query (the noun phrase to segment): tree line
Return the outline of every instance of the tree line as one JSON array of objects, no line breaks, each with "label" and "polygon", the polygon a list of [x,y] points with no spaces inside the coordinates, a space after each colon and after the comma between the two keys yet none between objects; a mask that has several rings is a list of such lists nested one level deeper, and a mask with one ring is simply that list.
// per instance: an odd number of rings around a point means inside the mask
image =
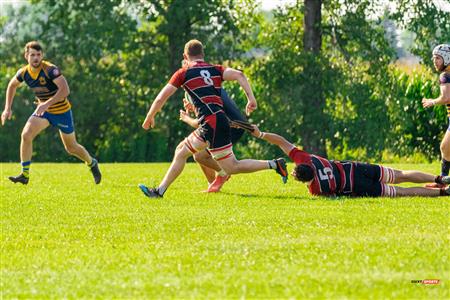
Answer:
[{"label": "tree line", "polygon": [[[430,1],[415,0],[387,1],[397,9],[380,11],[380,1],[358,0],[299,0],[270,13],[259,11],[257,2],[248,0],[115,0],[108,1],[34,0],[18,8],[9,8],[0,19],[0,78],[3,96],[10,79],[24,63],[22,48],[27,41],[38,40],[44,45],[46,58],[60,67],[69,83],[78,140],[103,161],[170,161],[177,143],[192,130],[178,120],[178,112],[182,107],[182,91],[173,96],[156,120],[156,129],[146,133],[140,126],[152,101],[174,71],[180,67],[184,43],[194,37],[205,44],[206,60],[243,70],[250,79],[259,106],[250,119],[264,130],[281,133],[307,150],[342,159],[380,160],[389,156],[435,159],[439,154],[439,141],[447,126],[445,107],[421,108],[421,97],[436,97],[439,92],[437,77],[431,67],[431,50],[435,45],[450,41],[450,19]],[[0,129],[0,161],[18,161],[19,157],[20,131],[33,110],[33,96],[27,88],[20,88],[13,105],[14,120]],[[414,71],[396,65],[395,39],[388,33],[393,23],[415,34],[412,52],[423,60],[422,67]],[[34,142],[35,161],[70,161],[59,141],[56,130],[49,129]],[[244,135],[243,142],[234,147],[238,157],[270,157],[281,154],[274,148]],[[237,85],[226,83],[225,88],[240,107],[245,108],[245,95]]]}]

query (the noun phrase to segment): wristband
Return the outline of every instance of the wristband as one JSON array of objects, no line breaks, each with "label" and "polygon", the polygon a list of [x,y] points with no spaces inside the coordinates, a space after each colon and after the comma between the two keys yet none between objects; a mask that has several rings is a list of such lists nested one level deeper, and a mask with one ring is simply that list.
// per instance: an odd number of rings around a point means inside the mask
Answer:
[{"label": "wristband", "polygon": [[260,132],[260,135],[257,137],[261,139],[264,137],[265,133],[264,132]]}]

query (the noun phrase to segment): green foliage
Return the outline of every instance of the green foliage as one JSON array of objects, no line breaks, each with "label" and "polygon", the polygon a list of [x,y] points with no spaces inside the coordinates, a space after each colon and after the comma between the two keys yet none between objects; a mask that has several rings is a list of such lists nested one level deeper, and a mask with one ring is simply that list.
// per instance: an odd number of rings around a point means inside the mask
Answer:
[{"label": "green foliage", "polygon": [[[3,95],[9,80],[24,62],[20,50],[27,41],[37,39],[44,43],[46,57],[61,68],[69,83],[78,140],[103,161],[169,161],[176,146],[191,129],[177,119],[182,97],[181,91],[173,96],[156,119],[156,129],[146,133],[140,126],[153,99],[180,65],[184,43],[191,38],[199,38],[206,46],[207,60],[244,70],[249,77],[260,107],[250,118],[265,130],[281,133],[293,142],[308,148],[318,144],[326,145],[328,156],[343,159],[379,160],[387,151],[392,155],[424,157],[435,159],[439,154],[438,146],[446,119],[443,106],[423,111],[420,101],[421,97],[438,95],[437,84],[427,68],[408,76],[392,66],[395,56],[392,41],[386,33],[385,24],[392,21],[415,33],[414,51],[428,64],[433,45],[449,40],[449,19],[430,2],[421,0],[392,2],[398,9],[396,13],[384,12],[379,18],[379,1],[325,0],[322,7],[322,48],[320,54],[313,55],[303,52],[303,1],[298,1],[268,15],[257,11],[257,2],[248,0],[233,1],[131,0],[95,1],[35,0],[18,8],[6,8],[0,19],[0,61],[0,78]],[[21,128],[33,110],[32,95],[28,89],[20,88],[15,98],[13,120],[0,130],[0,161],[17,161]],[[70,160],[60,143],[57,132],[49,129],[33,143],[37,161]],[[262,146],[249,136],[244,136],[242,143],[235,148],[238,157],[271,157],[281,155],[276,147]],[[236,83],[226,83],[226,88],[239,107],[245,108],[246,96]],[[322,104],[314,99],[325,99]]]},{"label": "green foliage", "polygon": [[[201,176],[197,165],[189,164],[182,175],[167,192],[164,199],[151,200],[143,196],[136,185],[140,181],[154,183],[162,178],[169,164],[103,164],[104,181],[96,187],[87,168],[81,164],[32,164],[30,184],[25,187],[12,184],[4,177],[0,178],[1,196],[0,274],[2,281],[1,291],[3,299],[22,298],[115,298],[186,298],[205,299],[243,298],[262,299],[312,298],[323,299],[348,298],[362,299],[377,298],[449,299],[449,291],[447,287],[449,246],[446,240],[450,202],[448,198],[435,199],[415,197],[400,199],[329,199],[308,196],[305,185],[290,180],[285,186],[274,172],[263,172],[256,175],[236,175],[224,186],[222,193],[212,194],[199,193],[206,187],[206,180]],[[395,165],[396,168],[430,171],[439,167],[435,165]],[[430,278],[441,279],[441,284],[434,286],[418,286],[410,281]],[[1,164],[4,174],[15,174],[18,164]]]}]

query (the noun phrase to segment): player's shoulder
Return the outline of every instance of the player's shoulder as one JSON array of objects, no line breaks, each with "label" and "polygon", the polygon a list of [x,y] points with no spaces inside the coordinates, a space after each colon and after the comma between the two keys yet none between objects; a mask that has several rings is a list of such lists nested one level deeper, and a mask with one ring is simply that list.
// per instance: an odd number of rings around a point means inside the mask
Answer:
[{"label": "player's shoulder", "polygon": [[30,65],[25,65],[21,67],[17,70],[17,74],[19,74],[24,75],[25,73],[28,69],[28,66]]},{"label": "player's shoulder", "polygon": [[295,146],[290,150],[289,155],[289,156],[293,161],[299,163],[295,160],[305,160],[310,158],[311,156],[309,153],[303,150],[296,146]]},{"label": "player's shoulder", "polygon": [[26,73],[28,70],[28,65],[26,65],[21,67],[17,70],[16,74],[16,78],[20,81],[23,81]]},{"label": "player's shoulder", "polygon": [[445,71],[440,74],[439,81],[441,85],[445,84],[449,84],[450,82],[450,70],[447,70]]},{"label": "player's shoulder", "polygon": [[42,68],[45,73],[49,78],[53,78],[53,79],[62,75],[60,70],[59,67],[52,63],[48,61],[42,61]]}]

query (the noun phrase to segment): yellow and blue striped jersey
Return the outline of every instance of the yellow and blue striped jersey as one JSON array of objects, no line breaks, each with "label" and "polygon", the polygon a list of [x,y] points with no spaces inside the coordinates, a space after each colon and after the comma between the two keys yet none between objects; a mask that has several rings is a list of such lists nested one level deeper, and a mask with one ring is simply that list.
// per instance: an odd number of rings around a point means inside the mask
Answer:
[{"label": "yellow and blue striped jersey", "polygon": [[[33,71],[30,65],[25,66],[18,70],[16,77],[19,82],[25,82],[34,92],[38,102],[44,102],[46,101],[57,93],[58,89],[57,85],[52,81],[62,75],[58,67],[46,61],[42,61],[40,67],[35,71]],[[72,107],[67,97],[50,106],[47,111],[53,114],[61,114],[67,112]]]}]

